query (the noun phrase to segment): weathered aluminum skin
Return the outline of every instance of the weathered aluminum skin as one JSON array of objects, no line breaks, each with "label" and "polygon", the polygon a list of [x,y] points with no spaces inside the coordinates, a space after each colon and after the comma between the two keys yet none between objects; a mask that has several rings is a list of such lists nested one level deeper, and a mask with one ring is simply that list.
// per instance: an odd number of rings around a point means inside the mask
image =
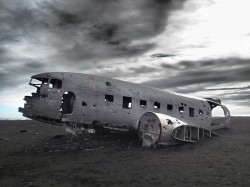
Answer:
[{"label": "weathered aluminum skin", "polygon": [[[36,120],[44,121],[53,124],[81,126],[81,127],[94,129],[100,127],[111,130],[120,131],[137,130],[140,117],[147,112],[153,112],[166,115],[184,122],[185,124],[200,127],[211,130],[223,127],[229,123],[230,117],[230,113],[226,107],[212,100],[186,96],[153,88],[122,81],[114,79],[91,75],[75,73],[57,72],[49,72],[32,76],[33,81],[35,79],[45,82],[43,84],[36,86],[31,81],[30,85],[39,87],[36,93],[32,93],[32,96],[25,96],[24,100],[26,101],[25,107],[18,110],[23,113],[23,116]],[[223,124],[214,124],[212,120],[211,111],[213,108],[211,102],[216,106],[221,106],[225,113],[225,119]],[[124,97],[131,98],[132,102],[127,107],[124,107]],[[147,101],[146,106],[140,104],[141,100]],[[191,118],[189,108],[193,108]],[[167,105],[172,105],[172,109],[168,109]],[[157,109],[155,102],[160,103]]]}]

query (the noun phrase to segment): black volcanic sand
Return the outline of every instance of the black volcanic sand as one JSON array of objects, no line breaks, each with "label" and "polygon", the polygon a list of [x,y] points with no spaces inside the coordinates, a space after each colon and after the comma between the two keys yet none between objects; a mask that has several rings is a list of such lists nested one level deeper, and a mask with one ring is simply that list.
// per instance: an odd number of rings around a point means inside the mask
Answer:
[{"label": "black volcanic sand", "polygon": [[219,131],[220,136],[204,139],[197,143],[154,149],[141,147],[135,135],[131,134],[111,135],[92,135],[86,134],[81,136],[77,139],[66,133],[63,127],[49,125],[44,123],[27,120],[25,121],[0,121],[0,186],[43,186],[151,186],[250,186],[250,118],[244,117],[233,117],[231,124],[228,128]]}]

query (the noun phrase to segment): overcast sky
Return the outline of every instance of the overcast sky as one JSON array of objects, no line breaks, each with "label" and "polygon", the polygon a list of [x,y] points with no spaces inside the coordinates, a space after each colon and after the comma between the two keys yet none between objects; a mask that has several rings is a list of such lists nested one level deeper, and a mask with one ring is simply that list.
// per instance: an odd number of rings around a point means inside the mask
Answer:
[{"label": "overcast sky", "polygon": [[35,89],[27,85],[31,76],[38,73],[52,71],[66,71],[101,75],[172,91],[200,97],[217,97],[228,107],[233,115],[250,115],[250,0],[244,0],[104,0],[0,0],[0,118],[20,119],[22,114],[17,112],[18,108],[24,104],[23,97],[30,94]]}]

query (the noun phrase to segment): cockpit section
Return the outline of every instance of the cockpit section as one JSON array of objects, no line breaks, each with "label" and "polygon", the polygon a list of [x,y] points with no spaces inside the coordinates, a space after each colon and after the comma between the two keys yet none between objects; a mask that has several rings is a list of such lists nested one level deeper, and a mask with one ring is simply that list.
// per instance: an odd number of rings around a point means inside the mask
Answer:
[{"label": "cockpit section", "polygon": [[62,81],[58,79],[50,78],[52,79],[46,78],[31,78],[29,85],[33,86],[37,88],[36,93],[32,93],[32,96],[36,96],[46,98],[44,97],[48,97],[48,91],[51,91],[48,89],[61,89],[62,87]]},{"label": "cockpit section", "polygon": [[28,84],[36,88],[35,92],[31,93],[31,96],[25,96],[24,99],[27,102],[24,104],[24,108],[19,108],[19,112],[22,112],[24,116],[29,118],[38,120],[41,119],[41,121],[60,120],[62,115],[60,112],[61,104],[61,99],[63,94],[63,90],[62,86],[63,84],[62,80],[52,77],[51,77],[46,74],[43,76],[39,75],[33,76]]}]

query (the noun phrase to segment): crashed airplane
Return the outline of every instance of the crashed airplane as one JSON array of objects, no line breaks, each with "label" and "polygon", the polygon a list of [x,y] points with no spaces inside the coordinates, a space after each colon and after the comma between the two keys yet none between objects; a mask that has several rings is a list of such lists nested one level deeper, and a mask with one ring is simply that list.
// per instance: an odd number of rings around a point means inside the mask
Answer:
[{"label": "crashed airplane", "polygon": [[[50,72],[35,75],[31,77],[30,85],[36,87],[36,91],[29,96],[24,97],[25,103],[23,108],[19,107],[19,112],[23,113],[23,116],[31,119],[53,124],[62,125],[66,125],[66,131],[76,134],[84,132],[93,132],[97,133],[101,130],[112,132],[118,132],[137,131],[143,146],[172,145],[188,142],[196,142],[206,136],[210,137],[215,134],[215,130],[222,128],[228,125],[230,121],[230,113],[226,106],[222,105],[220,99],[206,98],[198,98],[165,91],[150,87],[135,84],[114,79],[91,75],[77,73],[61,72]],[[215,107],[220,107],[224,114],[223,118],[213,117],[212,112]]]}]

